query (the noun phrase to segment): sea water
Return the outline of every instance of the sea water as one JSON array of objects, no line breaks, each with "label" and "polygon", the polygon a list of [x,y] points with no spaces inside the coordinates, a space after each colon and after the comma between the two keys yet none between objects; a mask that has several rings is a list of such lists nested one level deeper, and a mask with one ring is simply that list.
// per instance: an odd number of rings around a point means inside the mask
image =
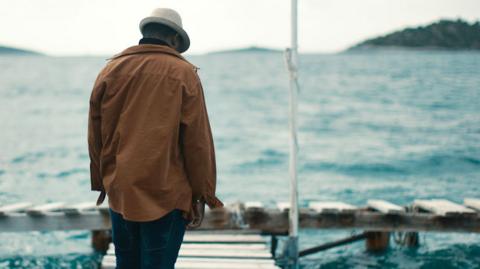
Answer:
[{"label": "sea water", "polygon": [[[363,206],[368,199],[384,199],[403,205],[421,198],[445,198],[461,203],[464,197],[480,197],[480,52],[418,51],[391,51],[300,56],[299,131],[299,193],[302,206],[316,200],[337,200]],[[22,57],[0,56],[0,204],[28,201],[35,203],[58,201],[69,203],[95,201],[97,193],[90,192],[89,163],[86,132],[89,98],[93,83],[107,57]],[[288,76],[281,53],[227,53],[192,56],[187,56],[199,69],[205,92],[216,148],[218,176],[218,195],[224,202],[247,201],[260,201],[269,206],[288,199]],[[367,253],[360,242],[328,250],[302,260],[302,268],[480,268],[480,235],[465,233],[446,234],[434,233],[420,233],[420,246],[415,249],[403,248],[392,243],[388,251],[382,255]],[[89,231],[0,233],[0,268],[95,268],[102,257],[91,250]],[[322,231],[311,229],[300,232],[301,249],[347,236],[356,231]]]}]

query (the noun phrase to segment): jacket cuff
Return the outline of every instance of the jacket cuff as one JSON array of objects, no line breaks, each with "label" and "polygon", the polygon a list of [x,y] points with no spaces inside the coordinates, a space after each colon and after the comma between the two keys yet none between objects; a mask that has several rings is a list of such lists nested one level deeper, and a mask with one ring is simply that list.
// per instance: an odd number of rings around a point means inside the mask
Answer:
[{"label": "jacket cuff", "polygon": [[103,184],[101,177],[99,176],[100,174],[98,170],[91,164],[90,172],[91,190],[94,191],[103,191],[105,190]]},{"label": "jacket cuff", "polygon": [[91,185],[91,191],[105,191],[104,187],[102,186],[104,185],[97,184],[94,182],[92,182]]}]

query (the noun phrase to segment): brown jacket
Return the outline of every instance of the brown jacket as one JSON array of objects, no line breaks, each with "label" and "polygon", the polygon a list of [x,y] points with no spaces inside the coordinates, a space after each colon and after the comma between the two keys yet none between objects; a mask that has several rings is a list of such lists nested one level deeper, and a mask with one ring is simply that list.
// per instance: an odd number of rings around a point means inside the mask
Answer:
[{"label": "brown jacket", "polygon": [[201,83],[194,66],[173,49],[162,45],[143,44],[130,47],[111,59],[97,77],[90,99],[88,134],[88,140],[91,163],[91,189],[102,192],[96,204],[102,204],[106,192],[111,209],[122,214],[125,219],[135,221],[150,221],[161,217],[173,209],[184,210],[184,216],[190,218],[192,199],[203,199],[211,209],[223,206],[222,202],[215,197],[216,177],[216,168],[214,146]]}]

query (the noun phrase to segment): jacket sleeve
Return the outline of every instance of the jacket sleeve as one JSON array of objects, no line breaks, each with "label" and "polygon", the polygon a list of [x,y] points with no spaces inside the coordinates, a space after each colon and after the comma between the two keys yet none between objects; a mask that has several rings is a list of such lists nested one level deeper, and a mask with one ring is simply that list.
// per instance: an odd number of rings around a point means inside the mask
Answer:
[{"label": "jacket sleeve", "polygon": [[223,203],[215,196],[216,184],[216,164],[213,140],[206,107],[203,90],[200,80],[197,79],[193,86],[188,88],[183,89],[180,130],[180,141],[184,158],[184,162],[188,180],[191,186],[194,200],[199,199],[204,201],[211,208],[223,207]]},{"label": "jacket sleeve", "polygon": [[103,95],[105,88],[105,84],[98,77],[93,88],[90,99],[89,111],[88,126],[88,145],[90,161],[90,167],[91,189],[93,191],[104,191],[101,173],[100,154],[102,149],[101,128],[101,103]]}]

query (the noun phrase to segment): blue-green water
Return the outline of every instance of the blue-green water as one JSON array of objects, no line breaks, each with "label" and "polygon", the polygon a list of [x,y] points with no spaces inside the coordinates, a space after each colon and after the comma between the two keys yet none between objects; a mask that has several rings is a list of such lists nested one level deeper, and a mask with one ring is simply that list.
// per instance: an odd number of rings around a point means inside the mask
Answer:
[{"label": "blue-green water", "polygon": [[[447,198],[460,203],[464,197],[480,197],[480,52],[397,52],[301,56],[299,108],[299,183],[301,203],[305,204],[312,200],[338,200],[360,205],[373,198],[385,199],[404,205],[416,198]],[[0,64],[0,204],[22,201],[40,202],[53,201],[76,202],[95,199],[97,194],[90,192],[86,138],[88,99],[94,79],[105,62],[103,58],[2,57]],[[244,201],[261,201],[272,206],[275,201],[285,201],[288,196],[288,83],[282,54],[223,54],[219,55],[189,56],[190,60],[199,67],[205,90],[216,145],[218,174],[218,194],[225,202]],[[326,251],[302,261],[305,268],[480,268],[480,235],[420,233],[421,245],[418,249],[404,249],[393,244],[385,255],[366,254],[362,242]],[[89,231],[62,232],[0,233],[0,268],[95,268],[100,256],[91,252]],[[353,231],[328,231],[302,230],[300,241],[303,248],[345,236]]]}]

